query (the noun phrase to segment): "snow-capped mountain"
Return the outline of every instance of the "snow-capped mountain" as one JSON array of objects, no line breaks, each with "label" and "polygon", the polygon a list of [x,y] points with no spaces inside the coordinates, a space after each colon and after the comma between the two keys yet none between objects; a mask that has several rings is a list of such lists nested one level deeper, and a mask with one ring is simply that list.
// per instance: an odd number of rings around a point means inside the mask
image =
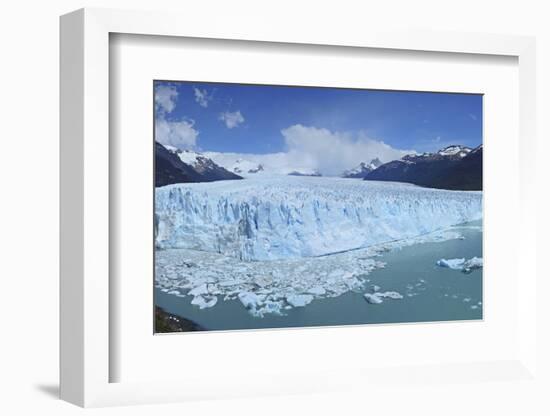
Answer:
[{"label": "snow-capped mountain", "polygon": [[227,169],[237,174],[253,174],[264,171],[264,168],[262,164],[239,158],[230,166],[227,167]]},{"label": "snow-capped mountain", "polygon": [[232,173],[217,164],[209,158],[202,154],[191,150],[176,150],[175,152],[183,163],[191,166],[207,181],[234,179],[243,179],[235,173],[239,172]]},{"label": "snow-capped mountain", "polygon": [[202,182],[208,182],[222,180],[241,179],[243,178],[219,166],[210,159],[202,154],[191,150],[181,150],[171,146],[166,146],[156,142],[155,145],[155,186],[162,186],[177,183]]},{"label": "snow-capped mountain", "polygon": [[482,144],[474,149],[464,146],[452,145],[433,153],[413,154],[405,156],[399,160],[395,160],[382,165],[365,176],[367,180],[406,182],[422,186],[445,189],[462,190],[482,190]]},{"label": "snow-capped mountain", "polygon": [[289,176],[260,176],[245,180],[187,185],[177,184],[157,189],[155,201],[158,221],[156,244],[158,248],[185,248],[223,254],[242,260],[270,260],[317,256],[341,252],[421,235],[468,221],[480,219],[482,214],[482,197],[480,192],[456,192],[418,187],[406,184],[357,181],[331,177],[310,178]]},{"label": "snow-capped mountain", "polygon": [[306,176],[320,176],[319,170],[304,166],[299,163],[289,163],[285,153],[259,154],[219,153],[221,152],[205,152],[204,155],[229,171],[244,177],[268,176],[279,175]]},{"label": "snow-capped mountain", "polygon": [[470,153],[473,150],[469,148],[464,146],[456,145],[452,145],[438,151],[437,153],[442,156],[453,156],[464,157]]},{"label": "snow-capped mountain", "polygon": [[342,177],[347,178],[363,178],[370,172],[374,170],[383,164],[379,158],[375,158],[368,163],[362,162],[356,167],[352,169],[345,171],[342,175]]}]

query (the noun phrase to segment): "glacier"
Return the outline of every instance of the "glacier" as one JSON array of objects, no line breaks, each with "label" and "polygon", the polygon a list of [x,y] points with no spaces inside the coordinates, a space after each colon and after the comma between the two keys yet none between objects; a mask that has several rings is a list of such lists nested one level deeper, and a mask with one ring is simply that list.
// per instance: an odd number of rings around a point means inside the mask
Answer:
[{"label": "glacier", "polygon": [[482,193],[478,191],[452,191],[424,188],[408,184],[325,177],[278,176],[272,175],[250,178],[239,181],[176,184],[157,188],[155,196],[155,244],[158,249],[188,249],[221,254],[243,261],[267,261],[316,257],[366,248],[389,242],[418,237],[459,224],[482,218]]}]

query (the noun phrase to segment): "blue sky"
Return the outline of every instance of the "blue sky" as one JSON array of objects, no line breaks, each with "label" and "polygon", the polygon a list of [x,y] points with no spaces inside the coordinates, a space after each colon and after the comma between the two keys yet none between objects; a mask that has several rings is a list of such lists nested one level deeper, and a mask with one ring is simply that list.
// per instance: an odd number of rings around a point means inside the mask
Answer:
[{"label": "blue sky", "polygon": [[[390,148],[402,153],[412,150],[419,152],[434,151],[451,144],[459,144],[475,147],[482,142],[482,95],[342,89],[247,85],[238,84],[155,81],[155,98],[156,136],[159,141],[182,148],[192,148],[205,151],[263,154],[289,151],[297,147],[303,150],[327,140],[335,144],[352,145],[359,143],[385,143],[385,147],[365,147],[369,157],[382,149]],[[397,157],[390,151],[384,158]]]}]

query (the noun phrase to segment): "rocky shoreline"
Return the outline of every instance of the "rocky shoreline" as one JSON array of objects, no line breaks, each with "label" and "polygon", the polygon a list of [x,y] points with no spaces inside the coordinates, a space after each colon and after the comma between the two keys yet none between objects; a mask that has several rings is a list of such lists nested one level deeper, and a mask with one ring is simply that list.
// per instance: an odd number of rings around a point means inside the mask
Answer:
[{"label": "rocky shoreline", "polygon": [[181,332],[202,331],[207,330],[195,322],[177,315],[166,312],[165,310],[155,305],[155,333],[166,333]]}]

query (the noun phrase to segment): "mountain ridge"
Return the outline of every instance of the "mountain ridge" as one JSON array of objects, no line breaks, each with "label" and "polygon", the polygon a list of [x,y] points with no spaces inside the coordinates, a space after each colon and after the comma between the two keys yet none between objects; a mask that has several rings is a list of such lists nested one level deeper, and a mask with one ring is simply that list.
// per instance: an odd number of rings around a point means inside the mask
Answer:
[{"label": "mountain ridge", "polygon": [[158,187],[172,184],[181,183],[209,182],[223,180],[231,180],[242,179],[242,177],[223,168],[202,154],[191,150],[181,150],[171,146],[167,146],[155,141],[155,186]]},{"label": "mountain ridge", "polygon": [[434,153],[413,154],[405,156],[398,160],[391,161],[380,166],[366,175],[363,180],[390,181],[410,183],[421,186],[433,188],[456,190],[482,190],[482,159],[483,146],[481,145],[473,149],[465,146],[457,145],[450,145]]}]

